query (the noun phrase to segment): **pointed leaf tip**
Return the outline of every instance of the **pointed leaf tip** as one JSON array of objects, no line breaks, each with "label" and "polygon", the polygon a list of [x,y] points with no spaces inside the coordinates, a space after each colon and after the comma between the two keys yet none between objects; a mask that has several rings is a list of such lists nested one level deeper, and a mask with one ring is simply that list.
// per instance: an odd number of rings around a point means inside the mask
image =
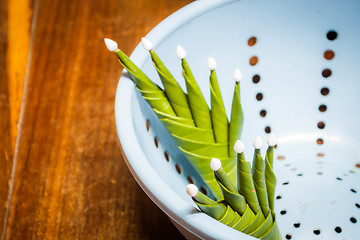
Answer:
[{"label": "pointed leaf tip", "polygon": [[272,147],[276,145],[277,143],[277,139],[274,133],[270,133],[267,140],[268,145]]},{"label": "pointed leaf tip", "polygon": [[141,41],[143,46],[145,50],[149,51],[153,49],[153,43],[149,40],[144,37],[141,39]]},{"label": "pointed leaf tip", "polygon": [[260,136],[257,136],[254,141],[253,144],[253,145],[255,149],[259,149],[263,146],[263,142]]},{"label": "pointed leaf tip", "polygon": [[118,44],[114,41],[108,38],[104,38],[104,40],[105,44],[108,49],[108,50],[113,52],[117,50],[118,48]]},{"label": "pointed leaf tip", "polygon": [[207,61],[208,68],[211,70],[215,70],[215,69],[217,65],[217,63],[215,59],[211,57],[209,57]]},{"label": "pointed leaf tip", "polygon": [[241,72],[237,67],[234,71],[233,77],[235,81],[240,81],[242,78],[242,73]]},{"label": "pointed leaf tip", "polygon": [[217,171],[221,168],[222,164],[220,160],[216,158],[212,158],[211,163],[210,161],[210,166],[213,171]]},{"label": "pointed leaf tip", "polygon": [[239,140],[237,140],[234,145],[234,149],[236,153],[240,153],[244,152],[245,148],[245,146],[243,142]]},{"label": "pointed leaf tip", "polygon": [[177,49],[176,53],[178,58],[180,59],[184,59],[186,56],[186,52],[182,46],[178,45],[177,44]]},{"label": "pointed leaf tip", "polygon": [[189,196],[194,197],[197,195],[198,191],[198,189],[196,185],[192,184],[188,184],[186,187],[186,191]]}]

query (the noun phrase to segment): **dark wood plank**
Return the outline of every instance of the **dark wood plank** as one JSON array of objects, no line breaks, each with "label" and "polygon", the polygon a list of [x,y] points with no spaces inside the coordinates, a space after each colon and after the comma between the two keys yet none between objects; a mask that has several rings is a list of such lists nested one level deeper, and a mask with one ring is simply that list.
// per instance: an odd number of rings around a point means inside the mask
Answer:
[{"label": "dark wood plank", "polygon": [[8,51],[8,40],[7,36],[8,22],[7,5],[7,1],[0,1],[0,135],[1,133],[0,140],[0,233],[4,232],[3,231],[4,221],[6,210],[6,204],[8,193],[8,184],[11,171],[12,163],[12,155],[10,124],[10,107],[9,102],[8,83],[7,62],[6,62]]},{"label": "dark wood plank", "polygon": [[117,82],[121,72],[120,65],[106,49],[103,42],[104,36],[116,39],[123,50],[129,54],[143,36],[161,20],[190,1],[186,0],[177,1],[167,0],[154,1],[126,0],[93,1],[85,0],[74,1],[69,0],[40,0],[36,29],[34,35],[29,80],[26,87],[19,137],[13,190],[6,233],[6,239],[183,239],[164,214],[150,201],[134,181],[121,156],[115,131],[114,114],[114,99]]}]

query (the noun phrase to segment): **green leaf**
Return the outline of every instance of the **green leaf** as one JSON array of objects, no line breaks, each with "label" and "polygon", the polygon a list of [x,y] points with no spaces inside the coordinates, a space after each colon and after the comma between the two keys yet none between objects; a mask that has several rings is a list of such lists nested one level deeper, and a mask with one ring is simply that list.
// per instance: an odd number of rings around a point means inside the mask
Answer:
[{"label": "green leaf", "polygon": [[157,55],[154,50],[150,50],[151,57],[155,67],[163,84],[166,94],[177,116],[192,119],[192,115],[186,94],[183,91],[175,79],[165,66]]},{"label": "green leaf", "polygon": [[182,67],[185,80],[187,89],[188,99],[192,115],[193,118],[197,127],[208,129],[212,129],[212,126],[209,108],[197,83],[185,58],[182,61]]},{"label": "green leaf", "polygon": [[215,141],[221,143],[228,143],[229,137],[229,124],[225,109],[217,78],[215,70],[211,70],[210,81],[211,103],[211,118],[213,125],[214,133],[215,137]]},{"label": "green leaf", "polygon": [[238,192],[245,197],[246,200],[252,210],[255,214],[258,214],[258,212],[261,212],[259,202],[256,194],[256,190],[253,182],[252,171],[250,163],[245,160],[244,153],[238,153],[237,156],[237,168],[238,172],[237,176],[238,186]]},{"label": "green leaf", "polygon": [[269,203],[268,199],[264,173],[265,167],[264,161],[261,156],[260,154],[260,150],[259,149],[255,149],[254,154],[252,167],[253,179],[257,195],[261,209],[264,215],[264,216],[268,216],[269,212],[270,212]]},{"label": "green leaf", "polygon": [[151,81],[122,51],[118,49],[114,52],[117,55],[120,62],[124,68],[128,71],[137,87],[142,93],[142,95],[152,95],[152,98],[148,101],[151,106],[158,109],[158,110],[167,114],[175,116],[175,113],[172,107],[163,90],[162,90]]},{"label": "green leaf", "polygon": [[266,155],[265,164],[265,179],[267,192],[269,204],[270,208],[274,215],[274,200],[275,194],[276,180],[277,182],[276,177],[273,171],[272,164],[273,166],[273,147],[270,146],[267,151]]},{"label": "green leaf", "polygon": [[242,131],[244,116],[243,117],[243,112],[240,100],[240,83],[236,81],[234,92],[232,104],[231,116],[230,120],[229,131],[229,157],[235,156],[235,152],[233,148],[233,147],[235,143],[240,137]]},{"label": "green leaf", "polygon": [[230,189],[226,187],[218,177],[216,175],[216,180],[217,180],[225,200],[230,206],[242,216],[243,216],[248,205],[247,204],[245,198],[241,195],[235,190],[230,188]]}]

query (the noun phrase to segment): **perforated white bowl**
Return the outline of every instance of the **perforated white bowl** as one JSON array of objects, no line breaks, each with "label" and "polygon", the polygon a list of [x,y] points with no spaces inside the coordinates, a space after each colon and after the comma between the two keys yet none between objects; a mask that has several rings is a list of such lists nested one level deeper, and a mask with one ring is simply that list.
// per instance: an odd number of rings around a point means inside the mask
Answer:
[{"label": "perforated white bowl", "polygon": [[[240,67],[244,77],[241,83],[241,96],[245,117],[242,139],[248,147],[246,151],[247,160],[251,160],[252,154],[251,142],[257,134],[266,139],[267,131],[275,132],[279,139],[274,169],[278,179],[276,194],[276,210],[279,227],[284,239],[358,239],[360,235],[360,178],[359,172],[360,156],[360,129],[359,125],[360,111],[360,80],[358,73],[360,66],[360,1],[352,0],[301,0],[273,0],[211,1],[196,1],[175,13],[160,24],[146,36],[155,44],[156,51],[185,90],[185,85],[181,75],[181,65],[175,54],[176,45],[180,44],[186,49],[188,61],[208,103],[210,98],[208,80],[209,72],[205,62],[210,55],[218,61],[217,73],[227,112],[229,115],[234,84],[232,74],[235,67]],[[120,79],[117,91],[115,107],[117,129],[123,152],[130,170],[140,185],[153,201],[164,211],[187,238],[226,239],[254,239],[216,221],[197,211],[192,201],[185,193],[185,186],[190,180],[203,187],[203,183],[149,107],[136,90],[125,72]],[[139,45],[130,57],[156,83],[161,84],[147,52]],[[249,47],[248,40],[252,37],[256,37],[256,44]],[[253,66],[248,62],[255,55],[259,61]],[[150,124],[147,130],[146,120]],[[334,58],[327,60],[334,53]]]}]

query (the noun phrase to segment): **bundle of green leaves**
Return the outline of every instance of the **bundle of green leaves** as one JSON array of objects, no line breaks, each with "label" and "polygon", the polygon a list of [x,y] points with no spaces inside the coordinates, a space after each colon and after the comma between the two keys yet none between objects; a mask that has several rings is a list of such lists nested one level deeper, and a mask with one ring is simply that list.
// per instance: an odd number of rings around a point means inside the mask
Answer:
[{"label": "bundle of green leaves", "polygon": [[187,94],[182,90],[178,83],[160,59],[153,49],[153,44],[143,37],[142,42],[145,49],[149,51],[151,58],[163,85],[163,89],[152,82],[118,47],[117,43],[109,39],[105,39],[105,43],[109,50],[116,54],[120,62],[129,73],[138,90],[149,104],[172,136],[179,148],[184,154],[203,179],[209,189],[218,201],[214,201],[197,190],[196,186],[191,184],[187,186],[187,191],[201,210],[212,217],[229,226],[252,236],[263,239],[281,239],[274,211],[274,198],[276,179],[273,170],[273,150],[276,140],[271,133],[268,140],[269,147],[267,151],[265,161],[261,157],[260,150],[262,143],[259,137],[254,142],[255,149],[252,167],[245,159],[243,142],[239,141],[243,125],[243,113],[240,100],[240,84],[241,74],[239,70],[235,69],[234,76],[235,82],[230,121],[227,117],[216,74],[216,61],[212,58],[208,59],[211,102],[210,109],[207,104],[186,60],[186,52],[181,46],[177,46],[177,56],[180,58],[187,90]]},{"label": "bundle of green leaves", "polygon": [[151,81],[118,47],[116,43],[109,39],[104,39],[108,49],[116,54],[120,62],[129,73],[133,81],[145,100],[147,101],[174,139],[180,149],[202,178],[216,199],[221,199],[221,191],[213,175],[213,172],[208,168],[211,158],[215,157],[221,159],[224,168],[227,172],[232,182],[236,183],[236,155],[233,148],[235,141],[240,138],[243,122],[243,113],[240,100],[240,85],[239,81],[241,77],[240,71],[237,68],[234,73],[235,83],[230,122],[227,117],[219,86],[215,69],[216,63],[213,58],[208,58],[208,66],[210,70],[210,77],[211,111],[207,104],[187,62],[185,58],[186,54],[185,50],[180,46],[177,47],[177,55],[181,60],[182,69],[186,84],[187,93],[184,92],[175,79],[160,59],[153,49],[152,43],[143,37],[142,41],[144,48],[149,51],[155,67],[162,82],[164,89],[162,89]]},{"label": "bundle of green leaves", "polygon": [[222,164],[220,160],[215,158],[211,160],[210,166],[219,185],[223,195],[222,200],[218,201],[214,201],[198,191],[197,187],[193,184],[187,185],[187,192],[202,211],[221,222],[235,229],[257,238],[273,240],[280,240],[281,236],[276,222],[276,218],[274,210],[274,199],[276,180],[273,170],[273,151],[276,140],[273,134],[270,134],[268,140],[268,147],[265,160],[261,157],[260,150],[262,142],[259,136],[254,140],[254,148],[255,148],[252,166],[245,160],[244,151],[244,145],[239,139],[235,144],[234,148],[237,153],[237,187],[232,183],[226,171],[222,168]]}]

